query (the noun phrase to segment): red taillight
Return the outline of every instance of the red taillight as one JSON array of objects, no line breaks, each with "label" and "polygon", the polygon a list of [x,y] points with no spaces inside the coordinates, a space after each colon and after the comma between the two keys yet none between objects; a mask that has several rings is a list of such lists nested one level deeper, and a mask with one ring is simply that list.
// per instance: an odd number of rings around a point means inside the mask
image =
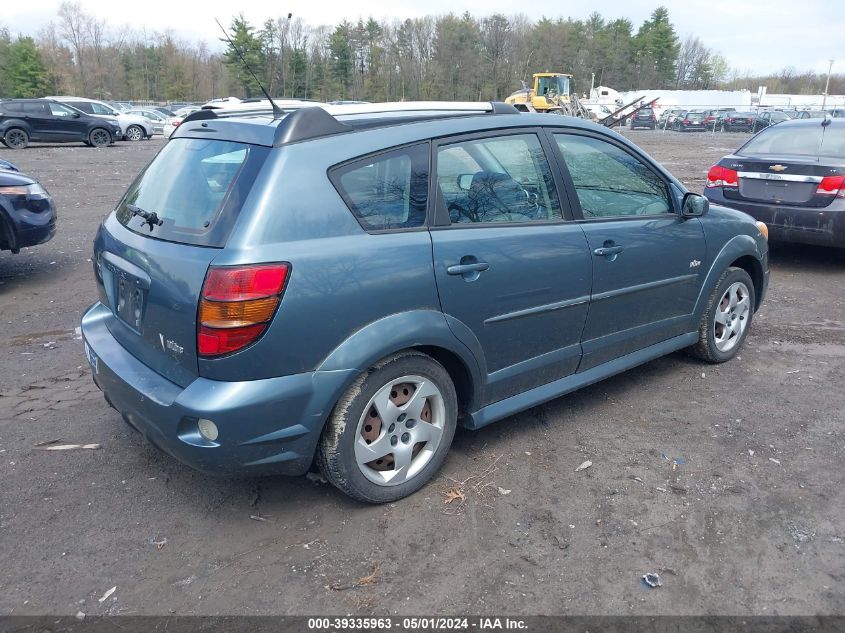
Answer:
[{"label": "red taillight", "polygon": [[182,121],[172,121],[171,124],[173,128],[175,128],[179,126],[181,122]]},{"label": "red taillight", "polygon": [[287,263],[210,268],[204,283],[198,313],[197,347],[200,356],[217,356],[239,350],[251,344],[262,335],[273,316],[283,294],[290,269]]},{"label": "red taillight", "polygon": [[706,188],[729,187],[738,187],[738,171],[725,168],[719,165],[715,165],[708,171]]},{"label": "red taillight", "polygon": [[845,175],[841,175],[839,176],[827,176],[822,179],[817,188],[816,195],[834,196],[840,198],[845,198]]},{"label": "red taillight", "polygon": [[287,276],[288,266],[273,264],[242,267],[229,267],[211,268],[204,284],[203,297],[215,301],[240,301],[261,298],[279,294],[283,287]]},{"label": "red taillight", "polygon": [[690,123],[690,121],[689,120],[685,118],[683,121],[684,126],[685,125],[689,125]]}]

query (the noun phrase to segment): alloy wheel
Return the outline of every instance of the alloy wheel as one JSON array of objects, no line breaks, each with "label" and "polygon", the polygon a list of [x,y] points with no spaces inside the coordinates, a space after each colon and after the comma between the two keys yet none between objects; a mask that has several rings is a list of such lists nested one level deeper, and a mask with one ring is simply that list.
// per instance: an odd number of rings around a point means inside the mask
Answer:
[{"label": "alloy wheel", "polygon": [[442,394],[432,380],[416,375],[407,375],[392,381],[380,388],[367,404],[357,426],[354,449],[356,463],[362,474],[370,481],[382,486],[394,486],[409,480],[418,474],[433,457],[440,443],[444,429],[446,413]]},{"label": "alloy wheel", "polygon": [[749,288],[742,282],[735,282],[730,285],[721,298],[715,313],[714,324],[714,339],[717,349],[722,352],[727,352],[733,349],[740,341],[748,323],[748,319],[751,309]]}]

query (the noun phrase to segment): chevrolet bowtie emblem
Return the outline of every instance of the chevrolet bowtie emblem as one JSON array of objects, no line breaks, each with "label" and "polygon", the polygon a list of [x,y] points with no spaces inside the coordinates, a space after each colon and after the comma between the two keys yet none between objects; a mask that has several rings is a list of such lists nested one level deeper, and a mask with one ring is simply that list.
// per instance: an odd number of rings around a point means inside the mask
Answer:
[{"label": "chevrolet bowtie emblem", "polygon": [[783,165],[780,164],[770,165],[769,169],[773,171],[780,172],[781,172],[787,169],[787,167]]}]

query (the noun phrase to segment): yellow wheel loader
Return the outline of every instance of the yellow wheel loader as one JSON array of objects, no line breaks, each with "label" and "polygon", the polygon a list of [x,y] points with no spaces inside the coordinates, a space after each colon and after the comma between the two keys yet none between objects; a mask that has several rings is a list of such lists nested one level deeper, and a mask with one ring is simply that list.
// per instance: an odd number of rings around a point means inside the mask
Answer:
[{"label": "yellow wheel loader", "polygon": [[512,93],[505,101],[520,110],[528,112],[555,113],[581,117],[590,119],[590,115],[578,100],[576,95],[571,92],[572,75],[560,73],[545,72],[533,74],[533,87],[528,87],[523,81],[523,88]]}]

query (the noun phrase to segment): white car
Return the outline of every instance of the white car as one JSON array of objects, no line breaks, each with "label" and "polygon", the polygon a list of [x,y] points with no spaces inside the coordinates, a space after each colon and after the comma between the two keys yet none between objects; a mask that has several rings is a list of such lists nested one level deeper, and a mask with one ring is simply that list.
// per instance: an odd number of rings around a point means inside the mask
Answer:
[{"label": "white car", "polygon": [[141,116],[150,120],[153,125],[153,134],[164,134],[164,129],[169,119],[174,117],[169,117],[163,113],[156,110],[144,108],[136,108],[125,112],[128,114]]},{"label": "white car", "polygon": [[139,141],[143,139],[149,139],[153,133],[153,123],[146,117],[123,112],[101,101],[79,97],[67,96],[53,96],[48,98],[67,104],[93,116],[116,118],[120,125],[123,139],[131,141]]},{"label": "white car", "polygon": [[201,106],[191,105],[189,106],[185,106],[174,111],[174,114],[178,117],[183,118],[194,112],[201,110]]},{"label": "white car", "polygon": [[612,115],[613,111],[607,106],[603,104],[597,104],[585,103],[582,101],[581,103],[590,114],[593,121],[600,121]]}]

